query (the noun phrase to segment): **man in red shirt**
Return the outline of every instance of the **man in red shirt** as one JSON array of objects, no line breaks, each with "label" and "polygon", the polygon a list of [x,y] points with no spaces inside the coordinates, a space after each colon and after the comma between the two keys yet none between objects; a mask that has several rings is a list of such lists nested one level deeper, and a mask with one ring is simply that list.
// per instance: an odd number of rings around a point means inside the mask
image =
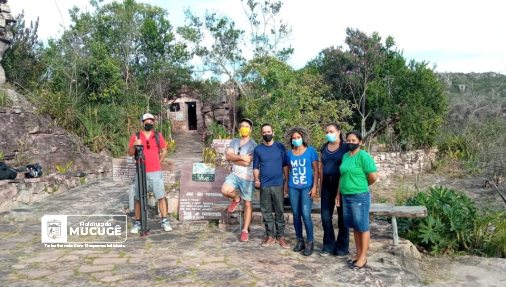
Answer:
[{"label": "man in red shirt", "polygon": [[[163,175],[161,167],[161,164],[166,156],[167,152],[165,141],[162,135],[158,133],[160,146],[158,148],[153,127],[155,117],[148,113],[143,115],[141,119],[143,128],[139,133],[139,139],[134,132],[130,140],[128,152],[129,156],[134,156],[135,152],[135,145],[144,145],[143,153],[145,157],[145,164],[147,187],[147,191],[153,191],[154,196],[158,201],[162,219],[161,227],[166,231],[170,231],[173,229],[167,219],[167,206],[165,196],[165,191]],[[141,227],[140,218],[140,209],[139,194],[136,175],[136,181],[135,186],[136,190],[135,197],[135,224],[129,233],[138,233]]]}]

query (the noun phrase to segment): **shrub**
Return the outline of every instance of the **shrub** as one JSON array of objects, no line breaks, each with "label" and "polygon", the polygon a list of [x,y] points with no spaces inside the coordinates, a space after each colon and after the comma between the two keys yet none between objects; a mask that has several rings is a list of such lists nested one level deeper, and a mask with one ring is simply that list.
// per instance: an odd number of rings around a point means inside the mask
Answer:
[{"label": "shrub", "polygon": [[443,187],[431,188],[426,192],[421,192],[406,201],[406,206],[425,205],[429,215],[425,218],[399,218],[399,233],[416,245],[427,250],[433,255],[445,253],[450,254],[457,252],[469,253],[487,256],[504,257],[506,253],[506,227],[504,213],[498,213],[480,212],[475,206],[474,202],[464,195]]}]

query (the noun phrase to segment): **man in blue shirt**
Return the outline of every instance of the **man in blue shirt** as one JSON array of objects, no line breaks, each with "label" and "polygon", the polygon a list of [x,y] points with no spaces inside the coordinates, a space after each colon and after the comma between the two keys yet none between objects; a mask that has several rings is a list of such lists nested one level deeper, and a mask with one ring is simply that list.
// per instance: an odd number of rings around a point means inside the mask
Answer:
[{"label": "man in blue shirt", "polygon": [[[255,187],[260,188],[260,205],[267,236],[261,245],[265,247],[277,242],[285,249],[291,248],[284,237],[285,224],[284,213],[284,194],[288,192],[284,188],[285,180],[283,174],[283,167],[287,165],[285,161],[286,147],[281,143],[273,140],[274,132],[271,124],[265,123],[261,127],[263,142],[254,149],[253,164],[253,173],[255,181]],[[275,221],[276,231],[274,231],[274,222],[272,214],[273,208],[275,213]]]}]

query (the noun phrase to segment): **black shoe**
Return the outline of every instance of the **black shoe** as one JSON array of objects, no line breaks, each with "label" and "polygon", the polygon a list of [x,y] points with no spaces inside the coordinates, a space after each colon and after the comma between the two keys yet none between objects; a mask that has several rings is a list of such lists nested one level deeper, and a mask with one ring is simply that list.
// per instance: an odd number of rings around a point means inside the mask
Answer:
[{"label": "black shoe", "polygon": [[295,252],[299,252],[305,249],[305,244],[303,239],[297,239],[297,244],[294,248],[293,251]]},{"label": "black shoe", "polygon": [[348,264],[353,264],[358,260],[354,260],[350,259],[345,262]]},{"label": "black shoe", "polygon": [[302,254],[305,256],[309,256],[313,254],[314,248],[314,243],[312,242],[308,242],[309,247],[305,249]]},{"label": "black shoe", "polygon": [[354,263],[351,265],[350,266],[351,269],[358,270],[366,266],[367,262],[367,261],[361,266],[354,265],[356,264]]}]

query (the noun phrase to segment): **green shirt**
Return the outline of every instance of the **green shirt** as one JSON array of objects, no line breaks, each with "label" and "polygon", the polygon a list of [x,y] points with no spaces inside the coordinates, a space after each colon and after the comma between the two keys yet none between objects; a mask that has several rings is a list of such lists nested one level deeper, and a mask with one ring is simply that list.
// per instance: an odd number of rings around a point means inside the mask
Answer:
[{"label": "green shirt", "polygon": [[369,173],[373,173],[377,171],[376,165],[373,159],[367,152],[361,150],[351,157],[349,153],[344,154],[341,166],[340,167],[341,176],[339,189],[341,193],[346,195],[353,194],[365,193],[369,190],[369,186],[367,176]]}]

